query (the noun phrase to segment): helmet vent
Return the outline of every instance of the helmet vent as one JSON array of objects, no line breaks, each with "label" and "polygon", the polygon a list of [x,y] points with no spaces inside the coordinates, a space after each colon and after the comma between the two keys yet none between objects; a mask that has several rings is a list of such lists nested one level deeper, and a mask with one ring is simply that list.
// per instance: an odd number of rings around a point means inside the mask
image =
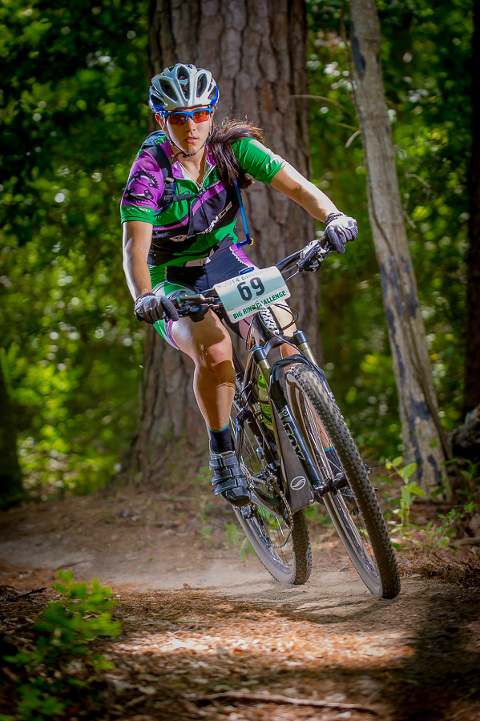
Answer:
[{"label": "helmet vent", "polygon": [[199,78],[197,82],[197,95],[199,96],[203,94],[206,89],[207,85],[207,81],[206,77],[203,73]]},{"label": "helmet vent", "polygon": [[161,89],[165,95],[173,100],[177,99],[176,98],[175,95],[174,90],[171,85],[171,83],[163,79],[161,79],[159,84],[160,84]]}]

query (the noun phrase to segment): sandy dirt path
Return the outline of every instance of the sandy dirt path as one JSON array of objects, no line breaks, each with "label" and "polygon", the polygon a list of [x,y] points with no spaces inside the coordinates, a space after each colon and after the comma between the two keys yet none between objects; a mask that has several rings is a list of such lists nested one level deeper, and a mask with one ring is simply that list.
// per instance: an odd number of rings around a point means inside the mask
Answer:
[{"label": "sandy dirt path", "polygon": [[[153,719],[323,719],[423,719],[471,721],[480,718],[480,590],[426,578],[406,563],[401,596],[392,601],[376,601],[362,584],[330,531],[316,525],[313,535],[314,568],[310,582],[298,588],[275,583],[255,558],[240,559],[240,540],[229,546],[226,535],[234,516],[230,510],[203,497],[199,499],[126,493],[114,497],[98,496],[32,506],[0,514],[0,585],[11,585],[20,590],[52,585],[58,568],[71,568],[78,581],[98,577],[102,583],[111,586],[118,599],[116,615],[123,623],[123,635],[115,641],[101,642],[102,649],[117,667],[101,679],[107,688],[108,710],[96,709],[88,718],[146,721]],[[12,639],[16,632],[10,611],[2,627]],[[29,616],[46,602],[35,596],[24,613]]]}]

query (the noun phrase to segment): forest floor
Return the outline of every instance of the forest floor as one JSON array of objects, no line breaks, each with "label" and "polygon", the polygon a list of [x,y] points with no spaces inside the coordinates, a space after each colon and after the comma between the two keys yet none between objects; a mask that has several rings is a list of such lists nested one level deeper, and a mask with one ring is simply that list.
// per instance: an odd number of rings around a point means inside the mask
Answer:
[{"label": "forest floor", "polygon": [[[101,696],[74,704],[65,718],[121,721],[186,720],[203,719],[239,721],[336,719],[398,721],[471,721],[480,719],[480,553],[475,545],[455,550],[423,547],[399,553],[403,592],[389,602],[373,598],[355,574],[332,529],[318,518],[311,523],[314,568],[307,585],[293,587],[275,583],[253,555],[242,559],[240,535],[235,532],[233,511],[220,499],[200,490],[198,498],[184,496],[123,490],[114,495],[100,494],[40,504],[31,504],[0,514],[0,631],[20,648],[33,648],[32,620],[56,594],[52,587],[59,568],[73,570],[76,580],[90,581],[93,576],[112,589],[117,602],[112,615],[122,623],[122,636],[94,641],[93,648],[115,664],[112,669],[97,672]],[[10,712],[15,672],[3,666],[6,694],[0,695],[0,714]],[[18,596],[45,586],[44,592]]]}]

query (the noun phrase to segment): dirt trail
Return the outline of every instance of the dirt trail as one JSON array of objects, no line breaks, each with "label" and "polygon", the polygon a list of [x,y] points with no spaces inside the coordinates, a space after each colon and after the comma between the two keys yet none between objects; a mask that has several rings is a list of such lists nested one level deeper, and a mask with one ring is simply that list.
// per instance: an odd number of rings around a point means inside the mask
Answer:
[{"label": "dirt trail", "polygon": [[[194,499],[124,493],[113,497],[96,496],[28,507],[0,514],[0,584],[27,590],[43,585],[50,586],[59,567],[73,569],[77,581],[95,578],[112,587],[118,599],[115,615],[123,621],[123,636],[99,645],[117,667],[102,676],[108,702],[106,708],[82,712],[78,718],[148,721],[155,719],[314,719],[471,720],[480,718],[480,650],[479,589],[424,578],[426,566],[405,559],[402,594],[389,602],[375,600],[359,580],[330,529],[316,524],[313,535],[314,568],[311,580],[303,587],[285,586],[274,582],[255,558],[240,559],[240,536],[234,546],[227,543],[226,527],[233,542],[233,512],[217,499],[213,504],[207,495]],[[6,610],[2,628],[12,637],[27,624],[17,621],[34,614],[47,600],[35,597]]]}]

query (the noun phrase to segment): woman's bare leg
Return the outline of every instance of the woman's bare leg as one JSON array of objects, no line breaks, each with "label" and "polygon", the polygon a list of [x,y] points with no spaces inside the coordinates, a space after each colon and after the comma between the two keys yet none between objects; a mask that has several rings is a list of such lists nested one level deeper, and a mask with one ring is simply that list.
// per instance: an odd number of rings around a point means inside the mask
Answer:
[{"label": "woman's bare leg", "polygon": [[235,391],[235,373],[232,358],[232,344],[228,332],[219,319],[213,312],[209,311],[203,320],[196,323],[187,318],[182,319],[173,325],[172,336],[178,347],[194,361],[195,367],[193,385],[195,396],[200,410],[208,428],[216,430],[225,428],[229,421],[231,407]]},{"label": "woman's bare leg", "polygon": [[[195,364],[194,381],[193,387],[198,405],[210,432],[211,442],[229,431],[228,426],[231,407],[235,391],[235,373],[232,358],[232,346],[230,336],[218,317],[209,310],[204,319],[196,324],[186,317],[173,324],[172,337],[180,349],[192,358]],[[210,468],[213,472],[212,482],[215,494],[221,494],[227,501],[240,508],[250,503],[250,495],[247,484],[234,450],[217,452],[211,444],[211,453]]]}]

